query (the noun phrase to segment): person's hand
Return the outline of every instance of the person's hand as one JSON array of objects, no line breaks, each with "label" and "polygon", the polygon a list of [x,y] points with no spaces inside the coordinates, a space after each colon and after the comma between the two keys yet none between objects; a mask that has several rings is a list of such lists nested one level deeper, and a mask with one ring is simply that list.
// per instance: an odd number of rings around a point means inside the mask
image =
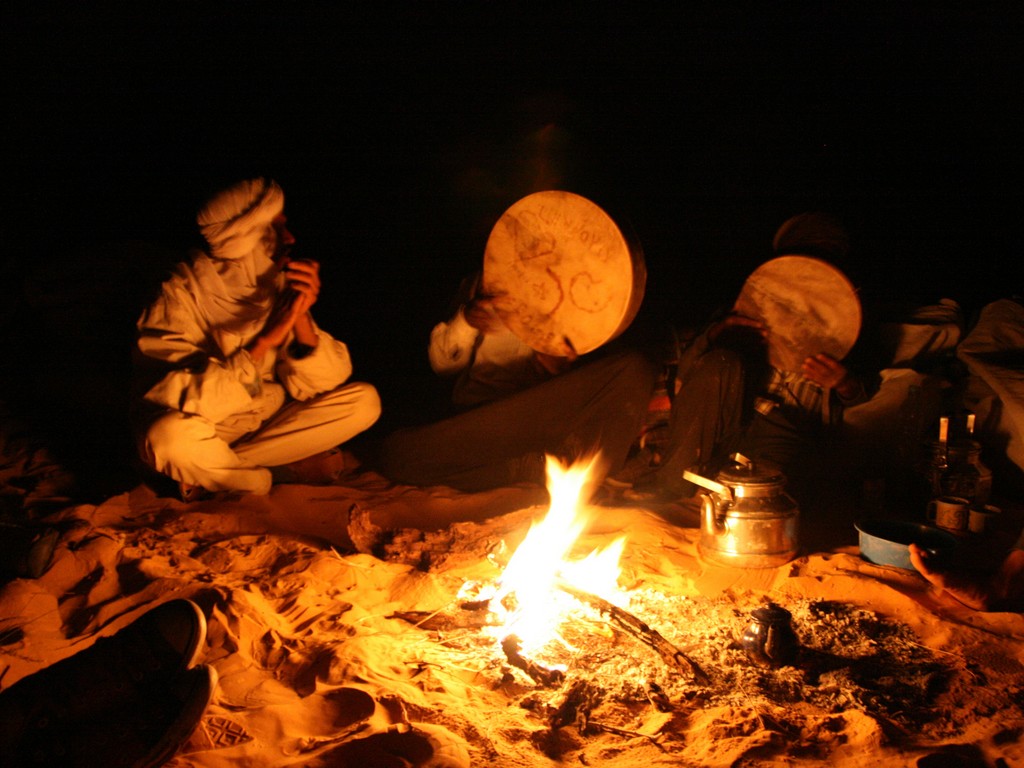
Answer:
[{"label": "person's hand", "polygon": [[833,389],[843,400],[851,400],[861,392],[861,382],[851,374],[845,366],[826,353],[819,354],[807,357],[803,362],[801,372],[804,378],[826,389]]},{"label": "person's hand", "polygon": [[316,346],[316,336],[309,318],[309,310],[316,302],[320,290],[319,263],[311,260],[288,260],[283,267],[287,286],[279,295],[263,328],[248,348],[253,358],[259,361],[269,350],[282,346],[294,329],[297,340],[309,346]]},{"label": "person's hand", "polygon": [[297,317],[309,311],[316,302],[320,291],[321,285],[319,274],[319,262],[308,259],[288,260],[283,270],[287,287],[284,293],[286,297],[290,295],[290,311]]},{"label": "person's hand", "polygon": [[295,325],[297,319],[306,313],[301,309],[304,302],[297,291],[287,290],[279,295],[261,331],[249,346],[250,351],[255,359],[259,359],[267,350],[279,347],[284,344]]},{"label": "person's hand", "polygon": [[503,330],[505,326],[496,311],[496,298],[488,296],[478,296],[463,306],[463,314],[469,325],[484,334],[494,333]]},{"label": "person's hand", "polygon": [[966,572],[962,573],[947,572],[933,568],[929,562],[930,556],[927,550],[912,542],[908,545],[909,559],[916,570],[929,582],[934,586],[940,595],[944,593],[971,609],[981,611],[987,611],[996,599],[990,582],[986,579]]}]

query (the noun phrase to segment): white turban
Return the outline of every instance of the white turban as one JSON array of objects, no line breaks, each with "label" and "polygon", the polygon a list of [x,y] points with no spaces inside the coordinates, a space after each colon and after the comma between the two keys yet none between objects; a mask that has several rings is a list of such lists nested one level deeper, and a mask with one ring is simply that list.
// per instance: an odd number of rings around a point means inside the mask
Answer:
[{"label": "white turban", "polygon": [[241,182],[217,194],[198,214],[197,220],[201,233],[209,245],[212,257],[224,259],[237,259],[252,253],[266,234],[268,227],[275,217],[282,213],[284,206],[284,193],[275,181],[260,178]]},{"label": "white turban", "polygon": [[201,254],[193,261],[192,268],[201,289],[195,297],[211,324],[249,339],[262,327],[285,280],[273,262],[277,241],[270,223],[283,212],[284,196],[280,186],[273,181],[261,178],[241,182],[219,193],[209,201],[196,217],[200,230],[209,245],[209,255]]}]

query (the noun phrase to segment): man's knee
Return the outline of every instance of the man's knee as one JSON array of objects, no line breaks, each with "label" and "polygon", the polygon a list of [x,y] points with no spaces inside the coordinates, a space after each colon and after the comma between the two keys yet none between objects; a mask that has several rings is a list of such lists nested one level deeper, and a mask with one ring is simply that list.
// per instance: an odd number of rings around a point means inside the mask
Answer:
[{"label": "man's knee", "polygon": [[356,405],[356,418],[361,425],[362,430],[369,429],[379,418],[382,411],[382,403],[378,392],[373,385],[363,382],[357,382],[351,385],[354,389]]},{"label": "man's knee", "polygon": [[198,441],[215,436],[216,432],[214,425],[202,418],[172,411],[155,419],[142,434],[139,447],[140,456],[148,465],[161,472],[165,471],[168,466],[178,466],[189,462],[194,444]]},{"label": "man's knee", "polygon": [[381,400],[378,392],[373,385],[363,382],[352,382],[329,394],[329,398],[343,405],[344,415],[338,420],[344,422],[349,430],[354,434],[364,431],[373,425],[380,417],[382,410]]},{"label": "man's knee", "polygon": [[634,385],[642,388],[647,387],[653,388],[654,383],[659,371],[659,366],[650,356],[640,351],[630,351],[622,355],[623,375],[632,381]]},{"label": "man's knee", "polygon": [[639,351],[630,350],[620,352],[590,364],[597,367],[603,366],[607,373],[604,378],[617,390],[627,394],[645,398],[653,388],[658,371],[657,365],[649,356]]}]

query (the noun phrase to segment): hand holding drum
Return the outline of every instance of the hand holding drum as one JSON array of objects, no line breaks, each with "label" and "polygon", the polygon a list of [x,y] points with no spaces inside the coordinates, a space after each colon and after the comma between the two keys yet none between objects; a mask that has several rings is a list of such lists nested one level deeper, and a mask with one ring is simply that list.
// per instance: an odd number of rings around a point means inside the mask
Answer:
[{"label": "hand holding drum", "polygon": [[862,318],[861,306],[855,288],[845,275],[834,266],[817,258],[796,255],[775,258],[758,267],[747,279],[734,306],[734,313],[763,325],[770,364],[779,370],[802,374],[824,386],[838,386],[845,377],[845,368],[837,364],[848,355],[859,335]]}]

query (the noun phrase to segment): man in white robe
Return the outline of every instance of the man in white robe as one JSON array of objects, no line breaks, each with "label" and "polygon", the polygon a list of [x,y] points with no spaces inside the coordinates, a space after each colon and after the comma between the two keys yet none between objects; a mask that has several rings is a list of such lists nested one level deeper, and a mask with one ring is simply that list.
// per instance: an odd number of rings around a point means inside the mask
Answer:
[{"label": "man in white robe", "polygon": [[450,320],[432,328],[428,353],[432,369],[439,374],[456,378],[452,394],[453,415],[435,422],[395,431],[380,442],[367,461],[392,481],[417,485],[447,485],[469,493],[524,482],[541,484],[545,481],[546,453],[568,463],[585,459],[594,452],[602,454],[598,474],[616,471],[623,465],[646,414],[654,379],[653,364],[642,351],[603,349],[583,359],[538,353],[516,337],[496,312],[496,300],[479,292],[479,275],[461,285],[459,307]]},{"label": "man in white robe", "polygon": [[195,253],[190,262],[180,264],[163,286],[159,297],[138,320],[139,371],[153,376],[136,409],[140,455],[147,465],[178,482],[184,499],[193,498],[200,489],[267,494],[274,480],[297,479],[288,466],[333,449],[370,427],[380,415],[380,400],[374,386],[348,381],[353,369],[347,347],[317,326],[310,312],[320,291],[319,265],[315,261],[293,259],[290,254],[295,239],[287,228],[282,190],[274,181],[255,179],[242,182],[216,195],[198,215],[198,223],[209,250]]}]

